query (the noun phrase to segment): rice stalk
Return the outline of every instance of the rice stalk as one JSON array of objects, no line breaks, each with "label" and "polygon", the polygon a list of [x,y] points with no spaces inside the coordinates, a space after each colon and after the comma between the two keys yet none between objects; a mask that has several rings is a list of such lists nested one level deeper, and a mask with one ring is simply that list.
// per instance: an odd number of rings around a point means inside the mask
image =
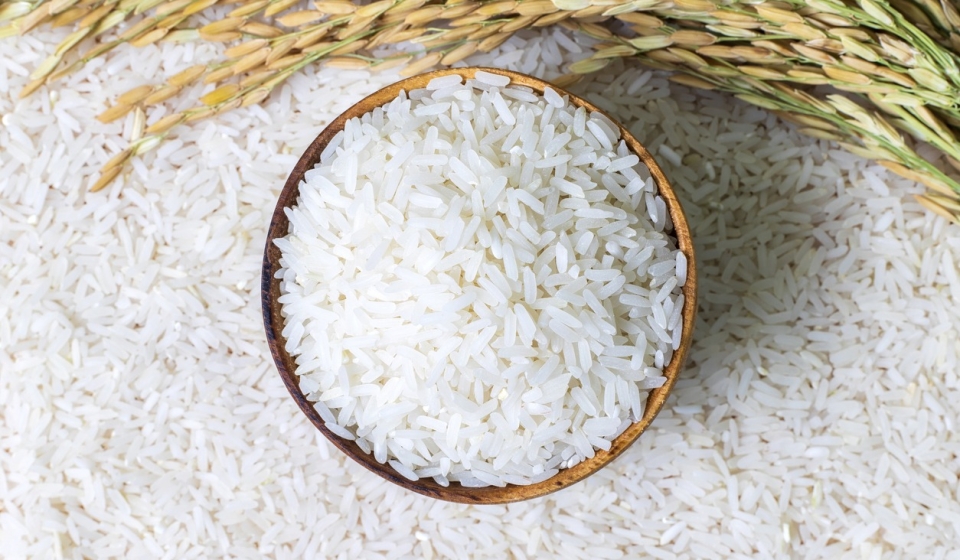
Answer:
[{"label": "rice stalk", "polygon": [[[161,141],[173,127],[237,107],[262,102],[276,86],[307,65],[320,62],[343,68],[383,68],[405,65],[404,73],[413,74],[437,64],[453,64],[478,51],[490,51],[522,28],[559,25],[601,41],[590,57],[572,65],[564,85],[606,66],[613,58],[630,58],[653,67],[675,71],[674,81],[696,87],[722,90],[781,115],[815,137],[842,142],[850,151],[880,160],[891,170],[927,185],[938,197],[957,200],[960,184],[916,154],[912,141],[925,141],[942,151],[950,161],[960,161],[960,13],[954,0],[764,0],[760,1],[664,0],[379,0],[365,5],[345,0],[318,0],[308,7],[294,0],[233,0],[234,7],[226,16],[197,28],[184,27],[191,16],[218,4],[218,0],[25,0],[0,4],[0,21],[11,20],[0,33],[28,32],[43,23],[75,26],[74,31],[35,72],[23,95],[126,42],[141,47],[162,40],[200,40],[229,42],[224,60],[208,66],[199,65],[181,71],[162,84],[139,86],[125,93],[99,117],[107,122],[133,112],[138,119],[146,106],[163,102],[200,81],[214,86],[194,109],[165,117],[146,127],[128,155],[103,170],[115,177],[114,168]],[[404,53],[379,59],[368,56],[369,49],[410,40],[422,44],[426,50],[418,60]],[[135,16],[141,19],[64,66],[65,56],[88,38],[98,37]],[[821,94],[812,88],[825,85],[844,92],[846,97]],[[930,198],[923,204],[949,208],[941,199]]]}]

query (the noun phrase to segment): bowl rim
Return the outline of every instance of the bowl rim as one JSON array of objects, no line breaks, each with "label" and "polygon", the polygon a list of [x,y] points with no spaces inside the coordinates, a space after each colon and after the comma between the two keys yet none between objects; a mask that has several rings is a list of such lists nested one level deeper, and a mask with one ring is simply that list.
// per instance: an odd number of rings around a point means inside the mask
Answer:
[{"label": "bowl rim", "polygon": [[[306,149],[287,179],[278,197],[266,237],[261,272],[261,305],[265,332],[272,357],[286,388],[313,425],[337,448],[359,464],[390,482],[422,495],[451,502],[473,504],[504,504],[540,497],[573,485],[602,469],[627,449],[650,425],[661,409],[678,378],[692,341],[697,305],[697,279],[695,253],[687,219],[670,183],[650,153],[621,123],[593,104],[544,80],[512,71],[485,67],[462,67],[438,70],[406,78],[381,89],[357,102],[327,125]],[[355,442],[341,438],[331,432],[299,387],[295,361],[285,349],[285,340],[282,335],[283,319],[279,302],[280,282],[275,276],[279,269],[280,251],[272,241],[287,234],[290,223],[283,209],[296,203],[303,175],[319,161],[322,151],[349,118],[361,115],[396,98],[400,92],[423,88],[431,79],[455,74],[471,79],[478,70],[509,77],[512,84],[525,85],[542,95],[546,86],[563,95],[568,96],[572,104],[603,115],[618,127],[621,137],[648,168],[668,209],[678,246],[687,258],[688,268],[686,281],[681,290],[685,298],[682,314],[684,322],[680,346],[664,369],[665,384],[649,391],[643,416],[612,441],[610,451],[596,450],[595,456],[560,472],[547,480],[529,485],[488,486],[480,488],[466,487],[451,481],[450,486],[443,487],[430,478],[412,481],[400,475],[388,464],[378,463],[373,456],[362,451]]]}]

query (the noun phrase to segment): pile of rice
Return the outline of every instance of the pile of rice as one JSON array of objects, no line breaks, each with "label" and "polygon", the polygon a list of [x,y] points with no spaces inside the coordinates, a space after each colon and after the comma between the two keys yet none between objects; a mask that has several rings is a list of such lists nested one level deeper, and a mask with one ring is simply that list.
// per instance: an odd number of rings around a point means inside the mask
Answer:
[{"label": "pile of rice", "polygon": [[286,209],[291,233],[274,241],[283,253],[279,272],[286,350],[296,357],[300,386],[333,433],[352,441],[406,478],[432,477],[441,485],[483,486],[538,483],[610,446],[610,441],[643,415],[645,390],[665,383],[662,370],[680,344],[687,258],[677,249],[665,203],[647,169],[620,138],[619,128],[602,114],[576,107],[550,87],[541,96],[501,75],[481,71],[466,81],[458,74],[440,77],[358,118],[350,119],[324,150],[316,167],[305,174],[295,206]]},{"label": "pile of rice", "polygon": [[[683,201],[697,246],[699,303],[697,334],[685,370],[655,422],[620,458],[579,484],[537,500],[502,506],[470,507],[425,498],[386,482],[337,451],[299,411],[277,374],[263,334],[258,283],[266,228],[281,185],[316,131],[361,98],[398,79],[398,75],[314,69],[282,86],[264,107],[245,108],[177,129],[163,147],[135,163],[124,185],[89,195],[97,169],[126,144],[122,135],[130,120],[104,125],[94,119],[110,99],[131,88],[215,57],[216,45],[163,42],[141,50],[125,46],[60,81],[56,96],[45,89],[22,101],[15,96],[69,28],[0,40],[0,541],[4,558],[496,558],[817,559],[950,558],[959,543],[960,422],[960,228],[923,211],[909,196],[923,189],[827,142],[807,138],[767,113],[721,95],[693,91],[668,82],[665,75],[615,62],[574,89],[624,124],[654,153]],[[567,31],[542,30],[468,62],[506,67],[550,79],[582,52]],[[184,107],[151,109],[150,120]]]}]

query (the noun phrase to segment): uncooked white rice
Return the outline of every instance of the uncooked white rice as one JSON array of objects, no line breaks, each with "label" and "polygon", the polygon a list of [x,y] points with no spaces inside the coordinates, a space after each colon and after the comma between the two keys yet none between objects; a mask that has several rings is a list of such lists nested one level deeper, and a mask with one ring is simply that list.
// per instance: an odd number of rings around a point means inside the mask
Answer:
[{"label": "uncooked white rice", "polygon": [[[665,75],[615,61],[574,90],[626,124],[664,166],[689,216],[697,246],[700,297],[697,333],[685,371],[655,422],[620,458],[581,483],[541,499],[504,506],[466,507],[412,494],[368,472],[331,446],[296,407],[275,371],[261,326],[258,276],[269,215],[284,179],[319,129],[361,97],[399,79],[396,74],[310,68],[278,89],[263,107],[244,108],[173,130],[167,144],[137,161],[123,184],[94,195],[86,192],[97,169],[125,144],[133,119],[104,125],[94,118],[120,92],[216,57],[216,44],[163,42],[141,49],[124,46],[59,81],[55,96],[46,87],[25,100],[15,98],[30,74],[71,30],[40,28],[37,33],[0,40],[0,541],[4,558],[276,558],[280,559],[501,558],[815,559],[952,558],[960,541],[957,489],[960,385],[960,229],[926,213],[909,197],[922,189],[832,144],[805,137],[767,113],[721,95],[692,91],[667,81]],[[466,61],[474,65],[500,66],[551,79],[590,49],[567,31],[541,30]],[[152,109],[149,119],[187,108],[200,91],[190,91],[173,107]],[[678,167],[658,155],[663,144],[681,157]]]},{"label": "uncooked white rice", "polygon": [[332,432],[348,438],[408,479],[431,477],[445,486],[449,481],[475,486],[535,483],[592,456],[643,414],[646,389],[664,384],[663,370],[681,341],[683,300],[677,270],[684,264],[652,176],[620,138],[617,127],[599,113],[589,114],[582,135],[572,133],[576,107],[550,87],[542,98],[513,85],[507,76],[482,71],[466,82],[458,75],[443,76],[347,123],[314,169],[306,172],[296,204],[286,209],[291,233],[274,241],[281,250],[281,298],[286,350],[296,358],[301,391],[321,409]]}]

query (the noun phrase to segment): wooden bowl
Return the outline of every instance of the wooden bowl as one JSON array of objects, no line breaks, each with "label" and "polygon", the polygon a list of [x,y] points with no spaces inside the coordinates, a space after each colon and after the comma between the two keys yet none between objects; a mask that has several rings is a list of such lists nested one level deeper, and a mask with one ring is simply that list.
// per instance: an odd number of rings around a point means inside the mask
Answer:
[{"label": "wooden bowl", "polygon": [[287,235],[289,223],[283,209],[296,203],[300,183],[305,173],[313,168],[330,139],[341,130],[348,119],[360,116],[395,99],[401,91],[422,88],[434,78],[456,73],[470,79],[479,70],[510,77],[513,83],[527,86],[541,94],[547,86],[564,95],[568,95],[572,104],[605,114],[589,102],[536,78],[514,72],[487,68],[457,68],[431,72],[406,79],[385,88],[363,99],[329,124],[306,150],[288,178],[281,193],[269,227],[263,258],[261,285],[262,310],[266,334],[271,352],[284,383],[302,411],[318,429],[339,449],[366,468],[393,483],[426,496],[453,502],[476,504],[494,504],[514,502],[542,496],[569,486],[598,471],[618,456],[644,432],[661,409],[677,378],[691,343],[697,303],[697,280],[693,245],[686,218],[669,182],[651,155],[623,126],[618,124],[622,138],[647,167],[654,178],[671,216],[679,248],[687,256],[688,268],[687,279],[682,291],[685,297],[681,345],[664,370],[665,385],[649,392],[643,417],[629,427],[613,441],[609,451],[597,450],[595,456],[561,472],[546,481],[526,486],[513,485],[480,488],[464,487],[454,481],[446,488],[429,478],[411,481],[398,474],[388,465],[377,462],[372,455],[364,452],[352,441],[345,440],[329,431],[318,413],[300,390],[294,357],[286,353],[280,302],[280,282],[275,276],[280,267],[281,252],[273,243],[273,239]]}]

